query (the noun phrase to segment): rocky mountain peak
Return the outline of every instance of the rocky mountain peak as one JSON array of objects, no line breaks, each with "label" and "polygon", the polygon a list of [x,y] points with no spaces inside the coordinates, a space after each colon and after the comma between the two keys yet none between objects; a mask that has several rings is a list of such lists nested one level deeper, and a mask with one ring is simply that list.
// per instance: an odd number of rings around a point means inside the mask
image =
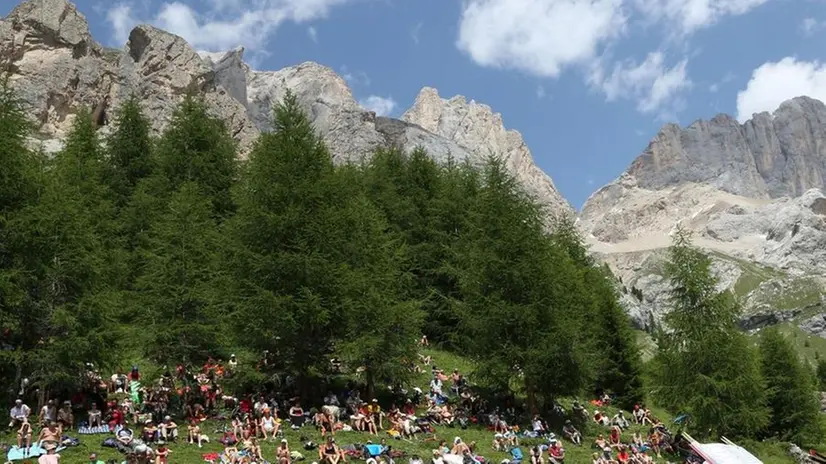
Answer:
[{"label": "rocky mountain peak", "polygon": [[21,45],[26,44],[29,49],[67,47],[72,49],[74,58],[78,58],[92,52],[99,52],[99,45],[92,39],[86,18],[77,9],[75,5],[65,0],[28,0],[17,6],[9,15],[5,21],[7,27],[14,31],[16,42]]},{"label": "rocky mountain peak", "polygon": [[442,98],[435,89],[426,86],[419,93],[413,106],[402,115],[401,119],[454,142],[483,158],[492,154],[502,157],[506,164],[521,180],[529,192],[551,206],[552,211],[572,213],[572,209],[565,199],[559,194],[550,178],[535,164],[531,154],[519,131],[505,129],[501,114],[493,112],[490,106],[476,102],[460,95],[447,99]]},{"label": "rocky mountain peak", "polygon": [[92,40],[86,20],[73,4],[65,0],[27,0],[0,22],[0,62],[10,64],[12,82],[22,99],[31,107],[46,151],[57,151],[79,110],[84,107],[106,115],[101,131],[107,132],[106,119],[111,120],[123,100],[133,95],[139,98],[156,134],[165,128],[175,107],[190,90],[200,93],[212,113],[224,120],[244,156],[260,132],[270,130],[273,107],[291,90],[311,120],[317,132],[325,141],[335,161],[357,160],[369,155],[381,146],[392,145],[408,150],[421,145],[436,159],[443,160],[449,156],[479,164],[491,153],[503,156],[512,172],[534,195],[554,212],[571,210],[548,177],[536,166],[520,134],[504,128],[501,117],[489,107],[459,96],[443,101],[435,89],[423,89],[415,105],[402,120],[380,117],[359,105],[346,81],[327,66],[309,62],[274,71],[253,71],[244,61],[244,49],[240,47],[221,53],[197,52],[182,38],[150,25],[140,25],[133,29],[123,49],[105,49]]},{"label": "rocky mountain peak", "polygon": [[752,198],[798,197],[809,189],[826,187],[826,105],[809,97],[799,97],[785,102],[773,113],[758,113],[742,125],[729,115],[718,115],[708,121],[700,120],[683,129],[673,124],[665,125],[638,158],[631,164],[628,173],[636,177],[643,188],[658,189],[690,182],[708,184],[730,193]]}]

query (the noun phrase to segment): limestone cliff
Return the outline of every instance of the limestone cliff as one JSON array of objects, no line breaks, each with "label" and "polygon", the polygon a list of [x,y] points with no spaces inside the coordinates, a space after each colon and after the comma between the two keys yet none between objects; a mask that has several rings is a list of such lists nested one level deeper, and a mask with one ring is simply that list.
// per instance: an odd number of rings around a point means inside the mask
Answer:
[{"label": "limestone cliff", "polygon": [[748,320],[769,313],[795,311],[812,304],[818,304],[826,274],[826,198],[823,193],[826,170],[826,104],[806,97],[799,97],[783,103],[773,114],[762,113],[741,125],[729,116],[719,115],[709,121],[698,121],[683,130],[675,125],[666,125],[644,151],[619,178],[592,194],[579,214],[579,225],[586,235],[593,249],[622,276],[627,287],[638,288],[645,296],[634,310],[644,315],[638,322],[641,326],[649,314],[658,318],[667,307],[662,297],[668,287],[661,273],[662,252],[670,243],[670,234],[678,226],[691,230],[696,244],[710,251],[715,261],[718,274],[746,305]]},{"label": "limestone cliff", "polygon": [[[503,156],[514,174],[538,199],[549,205],[552,213],[572,212],[551,181],[534,163],[520,135],[504,128],[501,118],[487,107],[457,97],[443,104],[433,89],[425,89],[413,107],[402,120],[380,117],[360,107],[343,78],[327,67],[310,62],[274,71],[254,71],[244,61],[242,47],[223,53],[198,53],[182,38],[148,25],[141,25],[132,30],[124,49],[105,49],[91,37],[86,19],[69,0],[27,0],[14,9],[0,24],[0,64],[11,70],[13,84],[25,101],[33,110],[40,133],[39,141],[47,152],[58,150],[73,118],[82,107],[93,108],[108,101],[107,113],[115,113],[122,100],[133,94],[139,97],[156,133],[165,127],[175,107],[188,91],[203,95],[212,113],[223,119],[239,144],[241,157],[245,154],[259,133],[270,129],[273,106],[290,90],[296,94],[300,103],[327,144],[335,161],[355,160],[367,156],[380,146],[396,145],[408,150],[421,145],[436,159],[443,160],[449,156],[479,164],[491,154]],[[444,124],[432,124],[416,115],[439,113]],[[461,131],[448,131],[446,124],[462,120]]]},{"label": "limestone cliff", "polygon": [[826,177],[826,104],[807,97],[799,97],[785,102],[773,113],[760,113],[741,125],[731,116],[719,115],[708,121],[698,121],[683,129],[674,124],[665,126],[627,171],[635,177],[642,188],[657,189],[686,182],[705,183],[730,193],[751,198],[777,198],[785,196],[797,197],[812,188],[823,188]]}]

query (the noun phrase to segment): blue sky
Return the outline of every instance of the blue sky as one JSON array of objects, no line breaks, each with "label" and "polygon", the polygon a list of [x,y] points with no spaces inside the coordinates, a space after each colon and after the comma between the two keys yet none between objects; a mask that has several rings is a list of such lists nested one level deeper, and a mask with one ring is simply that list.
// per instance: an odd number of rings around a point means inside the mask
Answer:
[{"label": "blue sky", "polygon": [[380,111],[397,117],[410,107],[422,86],[436,87],[445,99],[459,93],[490,106],[502,114],[506,127],[521,131],[536,160],[575,207],[580,207],[591,192],[620,175],[666,121],[684,124],[725,111],[745,121],[753,112],[774,110],[781,101],[802,94],[826,100],[826,48],[826,0],[202,0],[127,0],[123,1],[81,0],[75,3],[88,18],[94,36],[105,45],[121,47],[132,25],[148,21],[183,36],[200,50],[217,51],[243,45],[255,69],[276,69],[310,60],[330,66],[349,80],[356,98]]}]

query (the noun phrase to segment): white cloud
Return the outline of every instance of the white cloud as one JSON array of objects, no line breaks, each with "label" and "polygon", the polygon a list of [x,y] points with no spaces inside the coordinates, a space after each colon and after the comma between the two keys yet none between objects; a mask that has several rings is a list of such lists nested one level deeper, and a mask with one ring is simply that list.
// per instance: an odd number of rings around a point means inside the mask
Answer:
[{"label": "white cloud", "polygon": [[360,105],[367,110],[375,112],[377,116],[388,116],[393,112],[397,105],[397,103],[390,97],[386,98],[375,95],[370,95],[370,96],[359,101]]},{"label": "white cloud", "polygon": [[313,42],[317,43],[318,41],[318,37],[316,28],[314,26],[310,26],[307,31],[309,37]]},{"label": "white cloud", "polygon": [[714,83],[709,86],[709,92],[714,93],[718,92],[722,86],[732,81],[736,76],[730,72],[723,76],[723,78],[719,81]]},{"label": "white cloud", "polygon": [[106,12],[106,17],[112,28],[113,38],[117,44],[122,45],[127,41],[131,30],[138,22],[133,16],[131,6],[122,3],[115,5]]},{"label": "white cloud", "polygon": [[479,65],[489,67],[518,70],[542,77],[557,77],[566,66],[586,62],[598,54],[601,46],[620,33],[626,20],[621,9],[622,0],[467,0],[464,5],[460,20],[457,47]]},{"label": "white cloud", "polygon": [[745,89],[739,92],[737,96],[737,118],[740,122],[744,122],[754,114],[766,111],[773,111],[778,108],[781,103],[792,98],[805,95],[826,102],[826,63],[799,61],[792,57],[787,57],[777,62],[768,62],[753,71],[751,78]]},{"label": "white cloud", "polygon": [[610,75],[606,75],[601,66],[595,67],[589,79],[592,86],[602,91],[608,101],[615,101],[621,98],[631,98],[637,100],[637,110],[644,113],[670,111],[678,101],[679,93],[693,85],[687,75],[687,58],[670,68],[665,65],[665,58],[662,52],[651,52],[643,62],[638,64],[632,61],[616,63]]},{"label": "white cloud", "polygon": [[771,0],[632,0],[635,7],[644,17],[649,22],[665,22],[666,27],[679,34],[686,35],[698,30],[712,25],[718,22],[726,16],[735,16],[744,14],[757,7],[766,3]]},{"label": "white cloud", "polygon": [[361,86],[368,87],[371,85],[371,81],[369,77],[366,73],[362,71],[358,71],[354,72],[349,69],[346,65],[342,65],[339,70],[339,73],[344,80],[352,87],[357,86]]},{"label": "white cloud", "polygon": [[801,29],[802,33],[806,36],[812,36],[816,32],[826,26],[826,22],[821,22],[814,18],[808,17],[803,19],[801,23]]},{"label": "white cloud", "polygon": [[128,8],[124,9],[123,4],[114,6],[107,14],[107,18],[112,28],[115,41],[124,36],[123,31],[131,29],[140,22],[146,22],[181,36],[196,48],[211,51],[218,51],[230,49],[240,45],[253,52],[263,51],[270,36],[286,21],[301,23],[326,17],[332,7],[345,3],[351,0],[210,0],[207,11],[197,11],[188,5],[177,1],[165,2],[154,17],[143,19],[136,18]]},{"label": "white cloud", "polygon": [[411,38],[415,44],[418,44],[420,39],[419,38],[421,30],[423,26],[423,22],[418,22],[411,31]]}]

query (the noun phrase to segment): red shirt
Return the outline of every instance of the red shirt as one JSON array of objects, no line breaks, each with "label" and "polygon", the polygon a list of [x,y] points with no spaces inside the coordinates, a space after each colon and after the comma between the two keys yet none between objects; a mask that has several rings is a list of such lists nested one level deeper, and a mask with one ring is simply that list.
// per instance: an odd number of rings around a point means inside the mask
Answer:
[{"label": "red shirt", "polygon": [[621,463],[627,463],[629,460],[629,455],[627,451],[623,450],[619,452],[617,456],[617,460]]},{"label": "red shirt", "polygon": [[549,448],[549,455],[553,457],[561,457],[563,453],[563,449],[559,446],[555,445]]}]

